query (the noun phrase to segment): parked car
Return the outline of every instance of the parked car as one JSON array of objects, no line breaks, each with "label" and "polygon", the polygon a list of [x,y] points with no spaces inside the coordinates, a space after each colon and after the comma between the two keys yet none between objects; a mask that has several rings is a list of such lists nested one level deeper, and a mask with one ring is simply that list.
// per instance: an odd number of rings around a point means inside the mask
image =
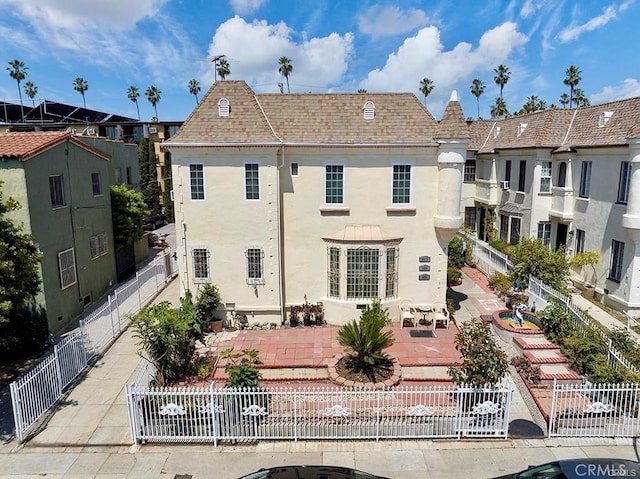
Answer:
[{"label": "parked car", "polygon": [[147,231],[151,231],[156,229],[167,224],[166,215],[162,214],[155,214],[157,215],[152,215],[145,219],[143,223],[143,230]]},{"label": "parked car", "polygon": [[261,469],[253,473],[243,476],[238,479],[316,479],[320,478],[325,479],[388,479],[381,476],[374,475],[353,469],[344,467],[321,465],[298,465],[294,466],[283,466],[266,469]]},{"label": "parked car", "polygon": [[493,479],[520,479],[533,478],[556,479],[591,479],[621,477],[640,477],[640,463],[631,460],[608,458],[584,458],[580,459],[559,460],[536,466],[531,466],[526,470],[497,477]]}]

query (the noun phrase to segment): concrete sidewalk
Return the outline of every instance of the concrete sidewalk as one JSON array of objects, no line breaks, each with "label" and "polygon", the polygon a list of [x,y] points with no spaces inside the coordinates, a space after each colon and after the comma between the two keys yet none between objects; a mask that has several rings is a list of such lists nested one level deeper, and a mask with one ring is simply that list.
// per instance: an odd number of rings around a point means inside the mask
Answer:
[{"label": "concrete sidewalk", "polygon": [[[128,329],[72,390],[41,432],[25,445],[7,444],[0,449],[0,479],[21,477],[86,478],[120,478],[159,477],[172,479],[176,474],[191,474],[194,479],[207,477],[234,478],[260,468],[284,464],[324,464],[349,466],[392,478],[457,477],[490,477],[520,470],[531,464],[537,464],[561,458],[597,457],[619,457],[638,459],[632,439],[612,439],[494,440],[386,441],[382,442],[356,441],[309,442],[269,441],[248,445],[214,447],[210,445],[161,445],[131,446],[124,385],[134,379],[142,360],[137,354],[136,339]],[[487,289],[483,279],[466,275],[462,285],[455,288],[461,302],[455,320],[463,322],[495,309],[495,296]],[[153,303],[167,300],[177,306],[179,302],[179,281],[175,278]],[[515,391],[511,419],[532,417],[521,395]]]},{"label": "concrete sidewalk", "polygon": [[[586,312],[595,320],[609,330],[622,329],[626,330],[627,325],[611,315],[597,305],[582,296],[582,295],[574,293],[570,296],[572,301],[577,307]],[[629,334],[640,344],[640,334],[632,330],[629,330]]]}]

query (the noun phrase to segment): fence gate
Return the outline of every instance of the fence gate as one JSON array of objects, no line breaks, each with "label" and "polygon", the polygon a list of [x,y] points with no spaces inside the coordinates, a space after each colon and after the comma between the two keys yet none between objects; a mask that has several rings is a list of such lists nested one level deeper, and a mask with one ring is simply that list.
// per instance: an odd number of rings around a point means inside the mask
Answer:
[{"label": "fence gate", "polygon": [[548,437],[637,437],[640,433],[640,384],[596,384],[588,383],[577,385],[565,385],[554,382],[548,432]]}]

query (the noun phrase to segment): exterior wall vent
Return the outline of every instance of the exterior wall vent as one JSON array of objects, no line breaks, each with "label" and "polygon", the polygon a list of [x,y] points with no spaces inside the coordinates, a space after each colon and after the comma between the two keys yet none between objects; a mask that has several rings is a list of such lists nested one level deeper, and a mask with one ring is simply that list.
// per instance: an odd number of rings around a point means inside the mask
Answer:
[{"label": "exterior wall vent", "polygon": [[600,127],[604,127],[608,122],[614,113],[610,111],[605,111],[600,114],[598,121],[598,126]]},{"label": "exterior wall vent", "polygon": [[375,106],[373,102],[369,101],[367,101],[364,105],[363,109],[364,113],[364,119],[367,120],[373,120],[375,116]]},{"label": "exterior wall vent", "polygon": [[221,117],[225,117],[229,116],[230,112],[230,108],[229,101],[225,98],[221,98],[218,103],[219,112],[219,116]]},{"label": "exterior wall vent", "polygon": [[517,135],[518,137],[521,136],[525,129],[527,128],[528,124],[526,123],[520,123],[518,126]]},{"label": "exterior wall vent", "polygon": [[494,130],[494,138],[497,138],[500,133],[501,129],[501,127],[500,126],[496,126]]}]

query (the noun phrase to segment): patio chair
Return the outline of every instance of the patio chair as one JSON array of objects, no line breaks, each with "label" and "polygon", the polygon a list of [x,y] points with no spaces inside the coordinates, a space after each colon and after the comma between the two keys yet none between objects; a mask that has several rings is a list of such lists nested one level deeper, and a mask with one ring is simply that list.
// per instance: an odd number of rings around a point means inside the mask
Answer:
[{"label": "patio chair", "polygon": [[448,329],[450,324],[450,316],[447,308],[444,303],[435,303],[433,308],[434,312],[434,328],[438,327],[438,324],[442,324],[446,328]]},{"label": "patio chair", "polygon": [[401,327],[404,327],[405,321],[410,322],[413,328],[416,324],[416,318],[417,312],[415,307],[411,301],[407,299],[402,299],[399,304]]}]

